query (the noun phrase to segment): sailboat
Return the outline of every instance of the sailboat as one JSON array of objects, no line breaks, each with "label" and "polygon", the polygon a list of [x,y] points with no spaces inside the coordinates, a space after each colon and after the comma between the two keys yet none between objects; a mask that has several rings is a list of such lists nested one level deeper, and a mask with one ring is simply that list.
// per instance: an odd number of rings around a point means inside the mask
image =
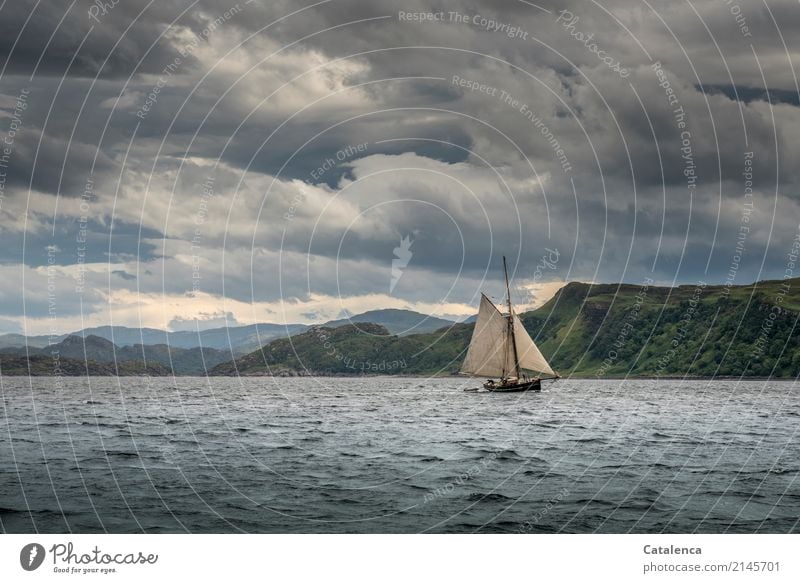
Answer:
[{"label": "sailboat", "polygon": [[[478,315],[470,344],[460,372],[468,375],[491,378],[482,385],[489,391],[498,392],[541,391],[542,374],[556,379],[561,377],[551,367],[540,351],[514,311],[510,295],[506,258],[502,257],[506,284],[508,313],[504,313],[482,292]],[[530,378],[523,370],[533,371],[540,374]]]}]

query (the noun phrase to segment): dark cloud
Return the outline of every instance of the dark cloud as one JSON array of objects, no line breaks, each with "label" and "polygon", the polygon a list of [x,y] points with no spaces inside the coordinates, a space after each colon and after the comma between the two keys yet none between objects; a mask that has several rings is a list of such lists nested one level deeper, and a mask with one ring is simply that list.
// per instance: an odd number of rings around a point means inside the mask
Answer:
[{"label": "dark cloud", "polygon": [[[156,245],[146,238],[159,236],[159,232],[140,225],[117,221],[112,230],[94,218],[81,223],[79,217],[68,221],[58,221],[53,229],[51,215],[36,215],[30,224],[23,238],[21,231],[0,230],[0,264],[11,265],[22,262],[31,267],[42,267],[49,265],[67,266],[82,263],[117,263],[134,259],[144,262],[153,260],[156,256]],[[56,253],[47,253],[50,248],[56,248]]]},{"label": "dark cloud", "polygon": [[40,131],[34,128],[28,128],[21,131],[14,144],[13,163],[9,166],[8,177],[8,185],[32,189],[40,192],[70,197],[81,196],[86,190],[87,181],[94,176],[105,175],[113,166],[107,154],[98,151],[96,146],[74,140],[68,141],[58,136],[43,135]]},{"label": "dark cloud", "polygon": [[[517,277],[530,279],[545,248],[557,248],[562,255],[556,278],[635,282],[650,274],[663,281],[720,281],[726,278],[749,199],[754,208],[737,277],[741,282],[783,274],[785,245],[797,229],[800,170],[788,161],[800,145],[800,112],[793,56],[800,33],[800,9],[788,0],[741,6],[741,19],[718,0],[632,5],[621,0],[603,3],[413,0],[409,2],[337,0],[314,6],[293,2],[125,1],[90,19],[88,0],[73,5],[54,2],[7,2],[0,13],[0,57],[6,64],[0,84],[0,129],[5,137],[13,122],[15,96],[29,89],[30,98],[8,156],[0,217],[3,266],[45,267],[47,246],[57,246],[59,267],[77,266],[76,235],[86,229],[86,263],[107,265],[105,286],[123,290],[177,295],[190,293],[201,268],[201,291],[242,301],[312,301],[315,295],[387,294],[394,249],[406,235],[414,239],[413,258],[392,294],[407,301],[471,301],[486,277],[496,284],[498,256],[508,254]],[[413,22],[399,18],[399,12],[444,12],[445,22]],[[87,217],[80,200],[90,176],[94,184]],[[620,76],[599,57],[599,51],[628,72]],[[20,305],[11,288],[4,289],[10,307]],[[744,177],[746,158],[751,160],[752,179]],[[324,313],[311,305],[305,315]],[[490,20],[503,30],[487,30]]]},{"label": "dark cloud", "polygon": [[796,106],[800,106],[800,95],[796,90],[792,91],[775,88],[770,89],[765,87],[737,87],[730,85],[710,85],[702,88],[697,86],[697,89],[703,89],[708,93],[712,94],[719,93],[724,95],[730,99],[744,103],[749,103],[753,101],[765,101],[773,104],[784,103]]},{"label": "dark cloud", "polygon": [[110,273],[117,276],[123,279],[123,280],[130,281],[136,280],[136,276],[128,273],[126,271],[122,270],[114,270]]},{"label": "dark cloud", "polygon": [[114,4],[106,3],[108,9],[99,11],[93,0],[80,0],[74,3],[67,3],[56,0],[22,0],[4,4],[0,21],[0,53],[9,58],[5,73],[29,75],[35,72],[39,75],[116,79],[123,79],[135,73],[157,73],[174,58],[173,46],[165,37],[164,33],[168,26],[183,26],[200,33],[207,22],[207,16],[216,13],[217,2],[194,2],[190,0],[172,0],[168,2],[150,2],[146,0],[131,0]]}]

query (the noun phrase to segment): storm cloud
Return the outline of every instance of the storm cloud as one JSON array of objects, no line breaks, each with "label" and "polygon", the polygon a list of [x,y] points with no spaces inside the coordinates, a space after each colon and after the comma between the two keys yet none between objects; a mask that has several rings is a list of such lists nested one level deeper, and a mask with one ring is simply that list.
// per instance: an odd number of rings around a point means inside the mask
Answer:
[{"label": "storm cloud", "polygon": [[[59,298],[57,326],[67,332],[79,322],[181,327],[195,322],[313,321],[378,307],[406,307],[452,315],[473,313],[480,290],[500,294],[500,256],[509,256],[520,303],[539,303],[543,290],[565,281],[691,283],[742,283],[783,276],[800,217],[800,169],[791,160],[800,140],[797,71],[800,12],[795,2],[574,2],[413,0],[409,2],[332,0],[313,3],[252,1],[13,2],[0,9],[0,154],[1,328],[42,332],[53,326],[47,281]],[[403,244],[410,256],[398,281],[392,281],[392,263]],[[536,265],[555,249],[559,263],[542,274]]]}]

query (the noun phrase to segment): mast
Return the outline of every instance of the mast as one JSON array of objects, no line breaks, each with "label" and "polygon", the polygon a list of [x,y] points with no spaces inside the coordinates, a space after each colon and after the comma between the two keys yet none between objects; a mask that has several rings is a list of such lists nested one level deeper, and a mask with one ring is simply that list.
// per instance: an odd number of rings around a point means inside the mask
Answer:
[{"label": "mast", "polygon": [[509,314],[508,317],[508,328],[511,341],[511,348],[513,356],[515,375],[518,380],[520,377],[520,371],[516,340],[514,329],[513,311],[512,307],[506,260],[506,256],[503,256],[503,263],[506,287],[507,287],[507,298]]},{"label": "mast", "polygon": [[[516,372],[518,376],[522,370],[533,370],[558,378],[558,374],[553,370],[513,310],[513,304],[510,299],[510,285],[507,272],[507,263],[504,257],[504,271],[509,298],[507,302],[509,313],[503,313],[485,294],[481,294],[481,300],[472,336],[460,372],[466,374],[506,380]],[[510,362],[513,349],[514,363]]]}]

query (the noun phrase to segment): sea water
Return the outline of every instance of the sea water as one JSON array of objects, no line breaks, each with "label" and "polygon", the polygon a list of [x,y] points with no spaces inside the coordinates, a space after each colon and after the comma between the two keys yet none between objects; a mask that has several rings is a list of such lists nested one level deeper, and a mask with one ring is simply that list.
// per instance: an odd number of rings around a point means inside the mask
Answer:
[{"label": "sea water", "polygon": [[325,532],[458,532],[554,533],[629,532],[797,532],[800,515],[800,400],[795,382],[677,380],[564,380],[545,384],[543,392],[507,394],[464,392],[480,385],[476,380],[384,377],[338,378],[52,378],[2,377],[0,385],[0,528],[5,532]]}]

